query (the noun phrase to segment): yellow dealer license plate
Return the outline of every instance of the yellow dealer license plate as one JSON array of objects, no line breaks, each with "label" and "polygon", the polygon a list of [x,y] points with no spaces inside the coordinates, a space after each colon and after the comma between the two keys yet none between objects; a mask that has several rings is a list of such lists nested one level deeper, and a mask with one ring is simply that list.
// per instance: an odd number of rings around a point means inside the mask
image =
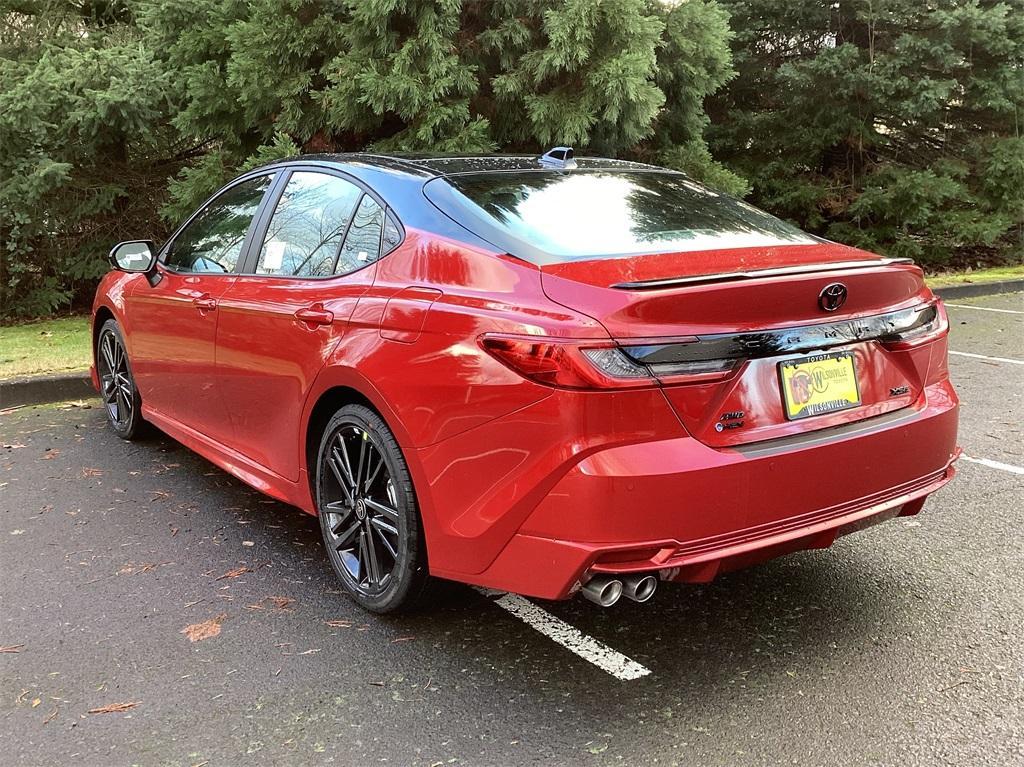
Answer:
[{"label": "yellow dealer license plate", "polygon": [[858,406],[861,402],[853,352],[845,351],[818,355],[779,363],[779,372],[787,418],[792,420],[825,414]]}]

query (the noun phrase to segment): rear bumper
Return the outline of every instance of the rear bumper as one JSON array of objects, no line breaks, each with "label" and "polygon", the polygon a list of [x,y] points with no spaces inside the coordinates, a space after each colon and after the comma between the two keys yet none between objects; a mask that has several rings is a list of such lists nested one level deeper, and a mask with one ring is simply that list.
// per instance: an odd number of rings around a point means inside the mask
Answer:
[{"label": "rear bumper", "polygon": [[707,582],[718,574],[802,549],[828,547],[837,537],[892,517],[917,514],[927,496],[951,480],[955,472],[958,402],[949,382],[928,386],[923,407],[863,422],[855,428],[810,433],[805,440],[779,440],[738,449],[714,449],[687,437],[621,446],[590,454],[568,471],[539,504],[489,567],[468,580],[483,585],[550,599],[567,598],[593,574],[657,571],[664,580]]}]

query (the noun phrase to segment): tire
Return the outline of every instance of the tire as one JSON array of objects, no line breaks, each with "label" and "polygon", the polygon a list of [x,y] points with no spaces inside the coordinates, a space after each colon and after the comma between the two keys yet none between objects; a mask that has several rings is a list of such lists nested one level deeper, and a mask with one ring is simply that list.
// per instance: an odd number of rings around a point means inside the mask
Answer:
[{"label": "tire", "polygon": [[141,415],[141,399],[135,384],[122,332],[114,319],[108,319],[102,326],[97,340],[96,355],[96,367],[100,385],[100,391],[108,421],[116,434],[124,440],[131,441],[143,435],[147,425]]},{"label": "tire", "polygon": [[318,450],[316,474],[316,501],[321,530],[329,561],[346,592],[365,609],[380,614],[408,610],[419,600],[429,579],[425,543],[413,483],[399,445],[383,419],[369,408],[359,405],[347,405],[338,410],[326,427]]}]

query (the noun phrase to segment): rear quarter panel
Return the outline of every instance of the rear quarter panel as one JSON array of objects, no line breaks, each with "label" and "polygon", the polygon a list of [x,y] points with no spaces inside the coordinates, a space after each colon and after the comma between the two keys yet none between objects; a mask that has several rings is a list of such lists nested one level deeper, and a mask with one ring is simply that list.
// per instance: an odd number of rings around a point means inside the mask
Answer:
[{"label": "rear quarter panel", "polygon": [[411,447],[425,447],[549,396],[551,390],[520,377],[482,350],[477,338],[487,332],[608,338],[598,322],[552,303],[543,293],[537,269],[529,264],[410,230],[403,246],[380,261],[374,286],[362,296],[350,320],[350,328],[328,362],[322,377],[330,381],[333,368],[357,368],[394,410]]},{"label": "rear quarter panel", "polygon": [[[463,535],[454,529],[468,507],[478,504],[481,496],[494,493],[498,476],[506,476],[503,485],[511,495],[487,507],[500,514],[525,487],[517,487],[513,475],[524,459],[518,448],[529,438],[504,447],[493,443],[494,434],[480,427],[551,397],[554,390],[526,380],[483,351],[478,342],[480,334],[491,332],[570,337],[609,337],[598,322],[552,302],[543,294],[538,268],[521,261],[410,229],[402,246],[380,261],[374,285],[360,299],[350,319],[349,328],[315,382],[305,412],[307,423],[315,403],[333,387],[346,386],[363,393],[386,419],[402,448],[414,481],[431,556],[431,568],[452,569],[460,558],[471,554],[478,570],[493,558],[512,532],[499,525],[492,539],[480,528]],[[425,451],[436,445],[451,445],[439,454],[457,457],[440,461],[435,450],[425,462]],[[453,495],[451,487],[464,488]]]}]

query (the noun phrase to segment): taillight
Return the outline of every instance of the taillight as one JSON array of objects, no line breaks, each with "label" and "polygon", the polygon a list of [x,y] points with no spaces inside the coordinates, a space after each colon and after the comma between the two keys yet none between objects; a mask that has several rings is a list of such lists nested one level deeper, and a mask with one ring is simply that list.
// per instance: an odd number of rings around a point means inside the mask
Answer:
[{"label": "taillight", "polygon": [[723,381],[732,376],[749,360],[800,352],[809,352],[872,341],[894,350],[908,349],[935,340],[948,331],[948,319],[941,301],[936,300],[911,308],[858,319],[845,319],[829,323],[769,330],[672,338],[589,341],[527,336],[485,335],[479,339],[482,347],[505,365],[527,378],[551,386],[574,389],[634,388],[657,385],[674,385]]},{"label": "taillight", "polygon": [[858,343],[876,341],[892,349],[904,349],[930,342],[948,331],[948,321],[941,301],[935,300],[915,307],[862,318],[837,320],[833,322],[786,328],[670,339],[654,339],[645,343],[622,344],[621,349],[634,363],[644,366],[664,384],[717,380],[727,378],[746,360],[778,356],[791,353],[812,352]]},{"label": "taillight", "polygon": [[932,302],[915,308],[892,313],[886,317],[889,327],[877,339],[888,348],[896,350],[909,349],[931,341],[949,332],[948,317],[944,306],[938,298]]},{"label": "taillight", "polygon": [[634,350],[650,348],[646,346],[617,345],[613,342],[593,342],[535,337],[492,335],[483,335],[480,340],[482,347],[505,365],[527,378],[549,386],[573,389],[635,388],[663,384],[703,382],[726,379],[742,362],[736,359],[720,359],[689,361],[653,361],[649,364],[639,362],[633,357]]},{"label": "taillight", "polygon": [[525,377],[546,385],[569,389],[630,388],[654,385],[654,380],[645,367],[632,361],[610,342],[606,344],[531,337],[484,335],[480,340],[482,347],[498,360]]},{"label": "taillight", "polygon": [[747,358],[744,347],[723,343],[716,337],[705,339],[694,337],[680,337],[667,339],[654,339],[643,343],[623,344],[622,351],[633,363],[643,366],[663,384],[703,383],[723,380],[732,375]]},{"label": "taillight", "polygon": [[664,384],[683,383],[704,383],[726,379],[742,364],[742,360],[736,359],[711,359],[705,360],[658,364],[653,364],[648,366],[652,373]]},{"label": "taillight", "polygon": [[617,347],[600,347],[596,348],[581,348],[582,354],[605,375],[615,379],[622,379],[637,380],[651,377],[648,371],[642,366],[635,363]]}]

